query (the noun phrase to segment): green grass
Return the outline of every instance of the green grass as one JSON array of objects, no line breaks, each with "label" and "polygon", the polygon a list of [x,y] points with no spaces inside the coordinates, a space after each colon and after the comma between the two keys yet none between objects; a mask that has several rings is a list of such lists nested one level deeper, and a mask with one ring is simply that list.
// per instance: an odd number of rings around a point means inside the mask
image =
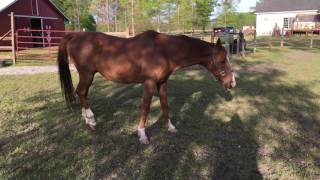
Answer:
[{"label": "green grass", "polygon": [[[180,131],[176,134],[170,134],[163,128],[159,98],[154,96],[152,103],[152,110],[148,120],[147,132],[151,138],[151,145],[139,145],[136,129],[139,119],[139,110],[142,94],[142,85],[122,85],[104,81],[101,76],[97,75],[90,90],[89,101],[97,118],[97,130],[92,132],[86,128],[80,115],[80,108],[75,108],[72,113],[66,109],[60,91],[57,74],[13,76],[0,76],[0,179],[143,179],[311,179],[318,179],[320,174],[320,52],[296,50],[289,48],[260,48],[256,54],[252,54],[244,59],[234,59],[233,63],[236,68],[241,70],[237,79],[238,87],[230,92],[225,92],[209,74],[200,70],[179,71],[172,76],[168,82],[169,103],[171,118]],[[74,85],[77,81],[77,75],[73,73]]]},{"label": "green grass", "polygon": [[[46,48],[37,48],[17,51],[17,62],[15,66],[38,66],[55,65],[56,63],[55,61],[57,53],[58,52],[54,51],[57,47],[48,47]],[[8,52],[0,52],[0,60],[4,60],[4,62],[3,66],[13,66],[11,52],[6,51]]]}]

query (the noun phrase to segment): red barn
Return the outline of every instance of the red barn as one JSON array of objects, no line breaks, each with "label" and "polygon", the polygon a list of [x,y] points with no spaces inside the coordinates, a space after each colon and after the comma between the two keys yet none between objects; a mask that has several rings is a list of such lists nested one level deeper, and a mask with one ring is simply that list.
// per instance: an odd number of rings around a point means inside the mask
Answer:
[{"label": "red barn", "polygon": [[[0,0],[0,37],[7,33],[11,28],[10,13],[14,11],[15,17],[15,29],[33,29],[44,30],[48,29],[57,30],[65,30],[65,22],[69,19],[58,9],[54,3],[49,0]],[[0,44],[6,44],[9,42],[0,42]]]}]

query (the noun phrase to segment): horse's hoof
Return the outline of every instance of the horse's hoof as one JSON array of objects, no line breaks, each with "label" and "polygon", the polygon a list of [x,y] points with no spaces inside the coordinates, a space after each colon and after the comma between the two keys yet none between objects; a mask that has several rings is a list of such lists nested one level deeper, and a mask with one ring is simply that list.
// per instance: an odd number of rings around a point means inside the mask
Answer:
[{"label": "horse's hoof", "polygon": [[97,130],[96,129],[96,126],[94,125],[87,124],[89,128],[93,131]]},{"label": "horse's hoof", "polygon": [[140,138],[139,140],[141,144],[149,144],[150,143],[148,139],[149,138]]},{"label": "horse's hoof", "polygon": [[177,133],[179,131],[175,128],[171,128],[173,129],[169,129],[167,130],[171,133]]},{"label": "horse's hoof", "polygon": [[169,132],[174,133],[178,132],[178,131],[174,125],[172,124],[170,118],[168,121],[168,126],[167,124],[168,130]]},{"label": "horse's hoof", "polygon": [[84,120],[85,118],[85,122],[88,127],[92,130],[94,131],[96,128],[96,122],[94,118],[93,117],[89,118],[85,117]]}]

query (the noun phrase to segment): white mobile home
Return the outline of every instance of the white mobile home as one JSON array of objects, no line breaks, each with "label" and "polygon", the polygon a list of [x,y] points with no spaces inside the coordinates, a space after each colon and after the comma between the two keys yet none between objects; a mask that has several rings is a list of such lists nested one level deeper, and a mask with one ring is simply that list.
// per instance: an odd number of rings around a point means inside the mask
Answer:
[{"label": "white mobile home", "polygon": [[310,15],[319,13],[320,7],[320,0],[262,0],[256,4],[256,30],[258,36],[265,36],[272,35],[273,30],[276,26],[280,29],[289,30],[293,27],[293,23],[298,14],[302,14],[307,15],[305,14],[310,14]]}]

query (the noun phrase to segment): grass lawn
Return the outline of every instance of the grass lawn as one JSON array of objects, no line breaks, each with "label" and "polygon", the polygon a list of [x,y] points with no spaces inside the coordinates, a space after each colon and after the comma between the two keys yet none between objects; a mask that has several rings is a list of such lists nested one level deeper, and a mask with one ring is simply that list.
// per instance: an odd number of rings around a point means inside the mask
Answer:
[{"label": "grass lawn", "polygon": [[[169,102],[171,119],[180,131],[176,134],[170,134],[163,128],[159,98],[154,96],[152,103],[152,111],[149,117],[147,132],[151,138],[151,145],[140,145],[135,130],[139,120],[139,107],[142,95],[142,85],[122,85],[104,81],[100,75],[96,76],[94,83],[90,90],[89,99],[97,118],[97,129],[94,133],[86,128],[80,114],[80,109],[76,108],[73,112],[67,110],[61,95],[57,74],[48,74],[17,76],[0,76],[0,179],[150,179],[316,179],[320,177],[320,51],[311,51],[288,48],[260,48],[256,54],[247,56],[246,59],[234,59],[233,64],[239,72],[238,87],[230,92],[225,92],[207,72],[196,69],[176,72],[168,82]],[[77,74],[73,73],[74,85],[77,80]]]}]

